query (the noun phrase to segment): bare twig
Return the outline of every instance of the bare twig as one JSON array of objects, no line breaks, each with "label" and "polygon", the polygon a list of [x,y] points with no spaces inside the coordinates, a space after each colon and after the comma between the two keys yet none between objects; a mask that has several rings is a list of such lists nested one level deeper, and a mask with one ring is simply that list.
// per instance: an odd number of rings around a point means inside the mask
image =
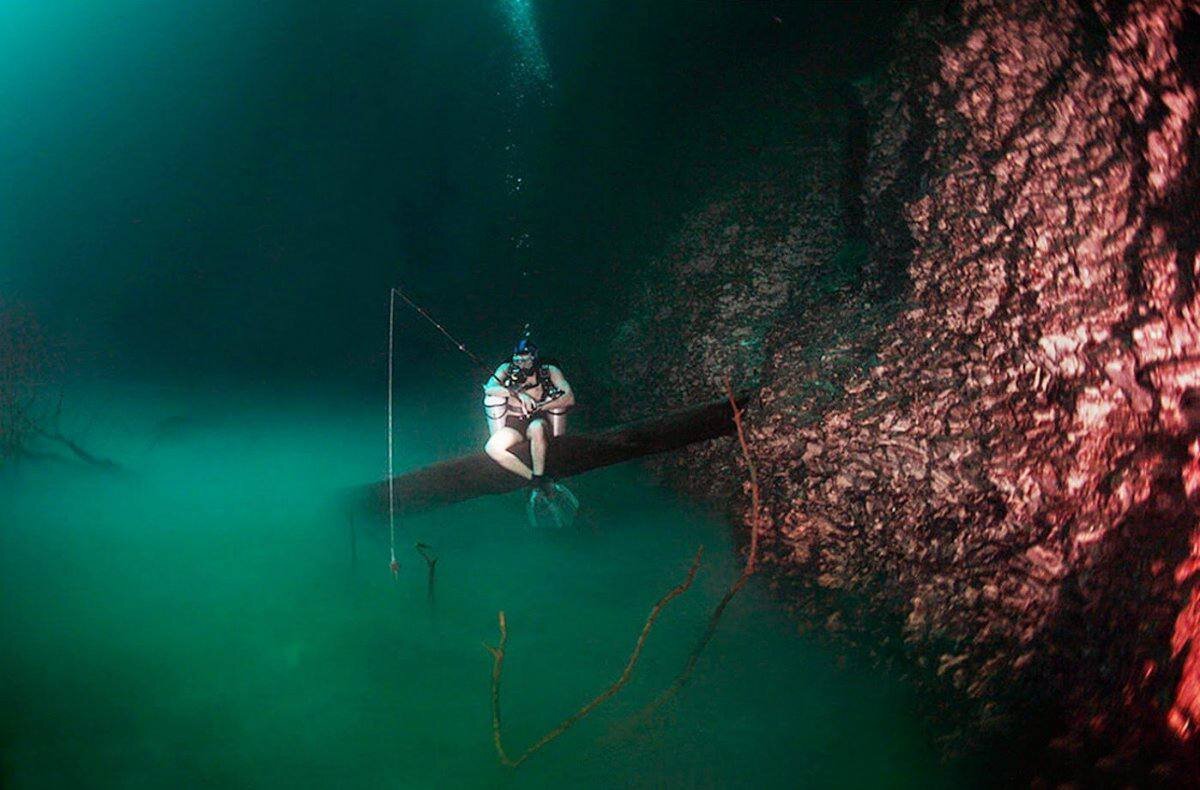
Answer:
[{"label": "bare twig", "polygon": [[94,466],[112,471],[118,470],[122,467],[116,462],[109,459],[97,457],[57,430],[49,431],[42,429],[34,429],[36,434],[48,440],[61,444],[69,449],[79,459]]},{"label": "bare twig", "polygon": [[435,575],[438,558],[431,556],[428,552],[432,547],[421,542],[416,542],[415,547],[427,563],[428,572],[427,583],[427,599],[430,604],[434,603],[435,595]]},{"label": "bare twig", "polygon": [[756,468],[753,461],[746,438],[742,419],[743,411],[738,405],[732,388],[730,379],[726,378],[726,392],[730,403],[737,434],[744,458],[748,468],[751,498],[750,528],[751,526],[750,547],[746,564],[743,574],[747,576],[755,572],[758,552],[758,544],[761,528],[760,492],[758,484]]},{"label": "bare twig", "polygon": [[760,497],[756,471],[745,435],[742,417],[743,411],[738,407],[730,381],[726,378],[726,390],[732,409],[732,414],[743,456],[748,467],[751,498],[750,529],[750,546],[745,566],[740,574],[712,612],[705,630],[691,652],[685,666],[668,687],[652,702],[638,714],[638,719],[645,721],[660,707],[675,696],[688,682],[699,659],[716,632],[721,618],[727,606],[757,570],[758,541],[761,528]]},{"label": "bare twig", "polygon": [[569,728],[619,691],[629,681],[651,628],[664,607],[672,600],[690,587],[698,569],[703,550],[702,545],[697,551],[685,579],[665,594],[655,605],[650,612],[623,671],[616,681],[528,748],[515,760],[509,757],[502,743],[500,709],[500,681],[507,640],[506,618],[502,610],[498,616],[500,640],[497,646],[484,645],[493,658],[492,683],[493,739],[500,761],[503,765],[515,768],[536,752],[560,736]]}]

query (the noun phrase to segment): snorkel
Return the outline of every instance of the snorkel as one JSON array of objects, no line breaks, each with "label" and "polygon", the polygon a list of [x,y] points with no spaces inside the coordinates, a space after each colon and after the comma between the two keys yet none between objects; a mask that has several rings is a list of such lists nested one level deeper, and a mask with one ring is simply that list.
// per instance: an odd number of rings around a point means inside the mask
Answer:
[{"label": "snorkel", "polygon": [[523,372],[527,372],[536,366],[538,359],[538,349],[531,339],[530,325],[526,323],[522,338],[514,346],[511,358],[512,365]]}]

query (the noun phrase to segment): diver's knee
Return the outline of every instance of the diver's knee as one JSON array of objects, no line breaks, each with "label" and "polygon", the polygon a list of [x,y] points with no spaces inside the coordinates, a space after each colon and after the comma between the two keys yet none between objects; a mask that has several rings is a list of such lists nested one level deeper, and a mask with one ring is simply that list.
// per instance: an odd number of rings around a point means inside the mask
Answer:
[{"label": "diver's knee", "polygon": [[505,428],[492,435],[487,441],[484,448],[486,453],[493,458],[497,458],[508,452],[511,447],[519,441],[519,437],[511,429]]}]

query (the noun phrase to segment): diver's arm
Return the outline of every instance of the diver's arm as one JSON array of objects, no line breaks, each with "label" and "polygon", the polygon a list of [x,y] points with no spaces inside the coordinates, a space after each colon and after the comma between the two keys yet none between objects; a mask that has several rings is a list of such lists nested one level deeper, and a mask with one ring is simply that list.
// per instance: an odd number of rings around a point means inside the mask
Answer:
[{"label": "diver's arm", "polygon": [[527,415],[534,409],[534,401],[527,393],[506,387],[502,383],[502,377],[507,373],[507,364],[502,364],[483,386],[485,397],[503,397],[508,399],[510,403],[516,402],[523,414]]},{"label": "diver's arm", "polygon": [[565,378],[560,370],[556,366],[548,365],[551,381],[554,386],[560,393],[557,397],[541,405],[542,410],[550,407],[561,408],[567,408],[573,406],[575,402],[573,391],[569,383]]},{"label": "diver's arm", "polygon": [[496,370],[484,385],[484,393],[486,396],[505,397],[509,397],[513,393],[500,382],[507,366],[508,365],[502,364]]}]

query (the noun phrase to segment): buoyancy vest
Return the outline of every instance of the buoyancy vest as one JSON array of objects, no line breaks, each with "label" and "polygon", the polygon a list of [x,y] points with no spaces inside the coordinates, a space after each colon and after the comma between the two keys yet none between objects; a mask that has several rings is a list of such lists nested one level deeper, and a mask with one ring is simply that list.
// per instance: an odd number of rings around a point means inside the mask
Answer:
[{"label": "buoyancy vest", "polygon": [[[499,379],[500,385],[511,391],[522,392],[542,387],[543,401],[552,400],[563,393],[552,382],[549,366],[538,363],[529,370],[524,370],[511,363],[507,363],[505,370]],[[495,419],[500,411],[498,403],[494,406],[485,403],[485,413]],[[520,410],[512,406],[506,399],[503,405],[505,414],[520,415]]]}]

